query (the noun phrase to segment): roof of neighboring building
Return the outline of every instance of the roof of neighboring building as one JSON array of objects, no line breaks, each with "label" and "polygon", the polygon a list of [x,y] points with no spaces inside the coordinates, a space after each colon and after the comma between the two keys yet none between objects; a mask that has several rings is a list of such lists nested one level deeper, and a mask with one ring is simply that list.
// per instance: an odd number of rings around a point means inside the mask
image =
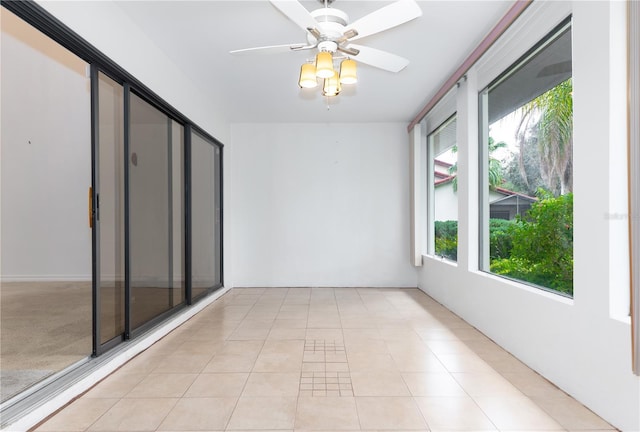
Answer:
[{"label": "roof of neighboring building", "polygon": [[[504,200],[510,197],[518,197],[526,201],[530,202],[534,202],[538,201],[538,198],[529,196],[518,192],[512,191],[508,189],[500,187],[497,187],[492,190],[506,196],[493,201],[492,203]],[[456,176],[456,174],[452,174],[450,175],[438,172],[434,172],[434,186],[440,186],[447,183],[451,182]]]}]

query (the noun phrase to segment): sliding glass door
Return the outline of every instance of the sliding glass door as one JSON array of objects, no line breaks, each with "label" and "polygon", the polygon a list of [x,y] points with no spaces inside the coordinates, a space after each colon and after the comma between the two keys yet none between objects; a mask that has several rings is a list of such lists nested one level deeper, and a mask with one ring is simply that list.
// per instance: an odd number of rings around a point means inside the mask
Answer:
[{"label": "sliding glass door", "polygon": [[125,200],[124,177],[124,122],[123,86],[94,68],[92,75],[92,85],[94,89],[94,177],[92,205],[94,232],[94,259],[95,325],[98,333],[94,346],[94,353],[99,352],[99,348],[110,341],[119,342],[125,331],[125,270],[124,251],[125,241],[124,220]]},{"label": "sliding glass door", "polygon": [[133,332],[185,302],[184,193],[184,127],[123,85],[110,78],[94,66],[92,70],[94,165],[92,199],[92,217],[94,241],[94,354],[97,355],[130,336]]},{"label": "sliding glass door", "polygon": [[90,364],[90,355],[97,356],[151,328],[182,307],[222,286],[221,144],[117,64],[76,35],[35,2],[2,2],[0,9],[2,25],[2,107],[2,183],[1,199],[2,241],[0,348],[0,427],[32,403],[40,405],[42,395],[54,388],[49,382],[72,383],[75,366]]},{"label": "sliding glass door", "polygon": [[129,224],[131,308],[131,317],[133,330],[184,302],[183,253],[182,241],[183,225],[182,197],[183,179],[182,160],[184,128],[165,114],[132,92],[130,96],[129,163]]},{"label": "sliding glass door", "polygon": [[220,147],[197,132],[192,132],[190,136],[191,140],[191,199],[193,240],[192,241],[192,294],[193,298],[203,295],[211,289],[221,286],[222,277],[221,266],[221,232],[221,151]]}]

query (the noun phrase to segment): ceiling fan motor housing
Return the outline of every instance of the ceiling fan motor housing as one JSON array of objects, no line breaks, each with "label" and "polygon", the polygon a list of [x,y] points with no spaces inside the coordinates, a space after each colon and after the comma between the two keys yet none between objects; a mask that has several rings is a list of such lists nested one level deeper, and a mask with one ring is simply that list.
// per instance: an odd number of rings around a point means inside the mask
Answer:
[{"label": "ceiling fan motor housing", "polygon": [[318,49],[328,51],[335,52],[338,45],[335,41],[339,39],[343,36],[344,29],[349,21],[348,15],[343,11],[333,8],[322,8],[309,12],[317,22],[321,36],[319,40],[309,33],[307,36],[308,43],[314,45],[318,41]]}]

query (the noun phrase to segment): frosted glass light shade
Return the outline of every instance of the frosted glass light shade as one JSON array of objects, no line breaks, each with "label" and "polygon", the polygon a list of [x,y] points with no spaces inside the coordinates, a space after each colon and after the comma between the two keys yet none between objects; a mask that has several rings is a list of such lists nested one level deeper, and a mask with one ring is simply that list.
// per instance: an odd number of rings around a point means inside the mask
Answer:
[{"label": "frosted glass light shade", "polygon": [[341,89],[338,72],[336,71],[331,78],[324,78],[323,92],[323,96],[335,96],[340,93]]},{"label": "frosted glass light shade", "polygon": [[346,59],[341,62],[340,69],[340,84],[355,84],[357,81],[356,66],[356,62],[350,59]]},{"label": "frosted glass light shade", "polygon": [[299,81],[299,86],[302,88],[313,88],[317,86],[316,68],[314,64],[306,63],[301,66]]},{"label": "frosted glass light shade", "polygon": [[333,60],[331,52],[326,51],[322,51],[317,54],[316,59],[316,76],[325,79],[330,78],[334,75]]}]

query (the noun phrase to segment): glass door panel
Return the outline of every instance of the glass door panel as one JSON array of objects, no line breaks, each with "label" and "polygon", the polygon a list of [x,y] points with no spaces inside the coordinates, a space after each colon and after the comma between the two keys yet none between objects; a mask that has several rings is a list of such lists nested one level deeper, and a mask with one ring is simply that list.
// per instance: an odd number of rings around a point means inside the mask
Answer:
[{"label": "glass door panel", "polygon": [[193,131],[191,138],[192,227],[193,234],[192,239],[192,297],[195,298],[221,285],[221,224],[220,165],[221,153],[220,148]]},{"label": "glass door panel", "polygon": [[95,185],[95,207],[97,212],[98,248],[98,283],[99,344],[101,345],[123,334],[125,330],[124,312],[125,286],[124,241],[124,149],[123,122],[124,118],[123,89],[121,85],[100,72],[98,79],[97,176],[98,181]]},{"label": "glass door panel", "polygon": [[88,191],[91,181],[90,83],[86,73],[87,63],[6,8],[6,2],[2,2],[0,17],[0,143],[0,248],[1,254],[0,285],[0,420],[4,420],[3,410],[15,403],[9,401],[24,391],[76,363],[85,361],[92,353],[91,272],[91,232],[88,219]]},{"label": "glass door panel", "polygon": [[[182,257],[180,252],[179,263],[175,263],[174,248],[181,249],[182,243],[176,245],[176,231],[181,232],[182,211],[176,207],[181,201],[181,195],[175,190],[181,187],[182,171],[174,172],[174,155],[180,152],[181,142],[174,143],[174,126],[178,129],[177,136],[182,127],[160,111],[133,93],[130,96],[130,135],[128,161],[129,167],[129,219],[130,227],[129,242],[130,252],[131,326],[133,330],[174,307],[183,297]],[[178,283],[174,285],[174,278],[178,278]]]}]

